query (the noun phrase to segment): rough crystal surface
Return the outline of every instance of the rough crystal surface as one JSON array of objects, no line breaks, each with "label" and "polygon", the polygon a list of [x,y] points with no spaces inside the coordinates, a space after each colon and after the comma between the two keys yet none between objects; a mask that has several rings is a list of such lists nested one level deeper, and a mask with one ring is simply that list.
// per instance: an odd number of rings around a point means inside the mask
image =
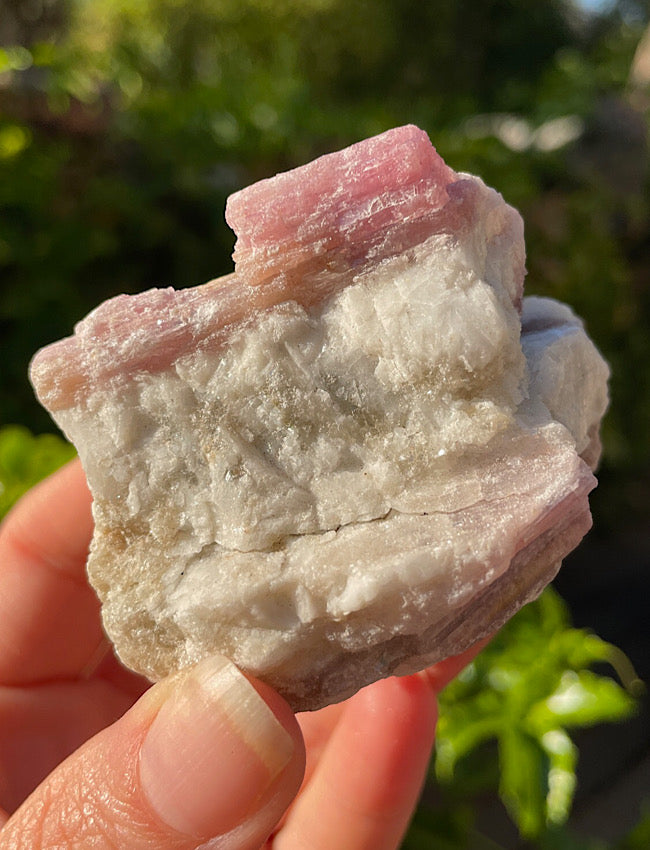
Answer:
[{"label": "rough crystal surface", "polygon": [[523,228],[519,216],[477,178],[452,172],[418,128],[404,126],[244,190],[229,199],[226,217],[237,233],[235,274],[189,291],[154,290],[105,302],[77,326],[74,336],[38,352],[31,369],[37,394],[78,449],[93,493],[96,529],[87,569],[102,600],[105,626],[125,663],[155,679],[217,650],[279,689],[296,709],[319,708],[386,674],[411,672],[488,634],[543,587],[591,524],[587,499],[599,453],[598,425],[607,403],[607,368],[571,310],[548,299],[522,299],[524,268]]}]

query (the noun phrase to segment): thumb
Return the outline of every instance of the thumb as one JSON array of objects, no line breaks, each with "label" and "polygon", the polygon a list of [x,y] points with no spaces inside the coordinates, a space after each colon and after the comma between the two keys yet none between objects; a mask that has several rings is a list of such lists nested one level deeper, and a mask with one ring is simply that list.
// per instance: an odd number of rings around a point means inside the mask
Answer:
[{"label": "thumb", "polygon": [[206,843],[215,850],[252,850],[261,846],[299,789],[304,767],[304,750],[297,722],[286,703],[272,690],[260,683],[252,683],[229,661],[217,655],[152,687],[119,721],[101,732],[65,761],[32,794],[0,831],[0,850],[40,850],[57,847],[128,848],[132,850],[193,850]]}]

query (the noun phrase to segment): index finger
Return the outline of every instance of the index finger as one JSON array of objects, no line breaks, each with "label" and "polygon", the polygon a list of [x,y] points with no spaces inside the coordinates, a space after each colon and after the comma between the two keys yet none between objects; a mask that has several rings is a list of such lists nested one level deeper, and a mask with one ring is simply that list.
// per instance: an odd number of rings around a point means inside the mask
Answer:
[{"label": "index finger", "polygon": [[0,529],[0,683],[8,685],[24,684],[78,675],[96,654],[104,639],[100,621],[98,600],[85,579],[85,564],[92,531],[91,499],[79,461],[75,459],[27,493],[6,517]]}]

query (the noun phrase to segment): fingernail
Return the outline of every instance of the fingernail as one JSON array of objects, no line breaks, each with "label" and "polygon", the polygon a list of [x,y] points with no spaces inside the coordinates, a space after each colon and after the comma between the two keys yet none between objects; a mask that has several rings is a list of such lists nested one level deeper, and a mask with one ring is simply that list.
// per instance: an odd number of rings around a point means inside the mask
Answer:
[{"label": "fingernail", "polygon": [[165,824],[183,834],[200,837],[223,835],[233,829],[255,810],[256,803],[291,759],[294,751],[294,741],[252,685],[232,663],[223,657],[214,656],[198,664],[162,706],[148,732],[141,749],[139,773],[142,788],[153,810]]}]

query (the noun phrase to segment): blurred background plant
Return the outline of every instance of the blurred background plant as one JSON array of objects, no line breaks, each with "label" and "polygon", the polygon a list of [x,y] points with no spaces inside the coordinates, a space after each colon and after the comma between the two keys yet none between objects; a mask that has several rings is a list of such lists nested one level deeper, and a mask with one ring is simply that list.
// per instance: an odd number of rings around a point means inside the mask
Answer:
[{"label": "blurred background plant", "polygon": [[[38,405],[26,379],[29,358],[38,347],[70,333],[73,323],[109,295],[165,285],[191,286],[230,270],[233,237],[222,219],[226,196],[243,185],[395,125],[412,122],[424,128],[453,168],[478,173],[521,210],[527,226],[528,291],[559,297],[577,309],[612,366],[612,405],[604,429],[605,454],[593,503],[597,530],[561,586],[585,624],[603,623],[610,639],[621,635],[644,677],[648,645],[622,628],[645,618],[650,480],[650,203],[648,188],[648,108],[650,104],[650,11],[643,0],[580,4],[571,0],[455,0],[75,0],[0,0],[0,426],[0,506],[0,515],[29,486],[71,455]],[[490,649],[445,696],[437,765],[437,799],[424,802],[407,842],[407,847],[496,847],[472,827],[474,801],[490,788],[499,790],[517,827],[508,845],[603,850],[650,846],[648,819],[625,839],[576,838],[565,823],[575,788],[577,752],[566,729],[630,715],[635,679],[612,646],[571,625],[563,602],[551,591],[512,622]],[[631,588],[612,620],[596,600],[585,610],[585,569],[591,585],[615,603],[614,580]],[[600,665],[614,660],[622,687]],[[578,699],[574,714],[551,711]]]}]

